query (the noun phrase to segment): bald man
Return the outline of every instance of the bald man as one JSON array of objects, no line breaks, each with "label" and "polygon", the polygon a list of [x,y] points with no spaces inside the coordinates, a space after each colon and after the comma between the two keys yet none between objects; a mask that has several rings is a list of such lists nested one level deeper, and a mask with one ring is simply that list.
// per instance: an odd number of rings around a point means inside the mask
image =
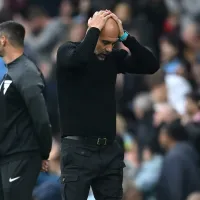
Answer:
[{"label": "bald man", "polygon": [[[116,77],[118,73],[152,74],[158,70],[159,66],[158,62],[151,52],[136,41],[136,39],[123,30],[122,24],[118,17],[106,9],[105,11],[96,12],[88,21],[88,29],[84,39],[80,42],[75,42],[69,41],[60,46],[57,53],[57,86],[62,138],[61,149],[61,181],[63,184],[63,200],[86,200],[91,186],[96,200],[121,200],[123,193],[122,186],[124,162],[124,154],[123,150],[116,140],[116,116],[115,87]],[[131,56],[124,50],[118,50],[113,48],[117,42],[121,42],[130,49]]]}]

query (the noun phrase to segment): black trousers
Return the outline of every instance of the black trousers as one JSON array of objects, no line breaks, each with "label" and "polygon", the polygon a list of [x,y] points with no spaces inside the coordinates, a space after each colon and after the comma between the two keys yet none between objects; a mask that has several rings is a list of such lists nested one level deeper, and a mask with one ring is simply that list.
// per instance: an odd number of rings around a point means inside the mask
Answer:
[{"label": "black trousers", "polygon": [[124,160],[124,152],[120,145],[115,140],[112,144],[104,146],[100,146],[83,143],[78,140],[67,139],[63,139],[61,146],[61,171],[62,193],[63,200],[87,200],[89,192],[91,186],[96,200],[121,200],[123,195],[122,183],[123,179],[123,168],[125,167]]},{"label": "black trousers", "polygon": [[38,155],[29,155],[31,156],[27,156],[22,159],[17,160],[6,163],[0,165],[0,200],[31,200],[32,198],[32,192],[37,180],[37,178],[41,169],[41,157]]}]

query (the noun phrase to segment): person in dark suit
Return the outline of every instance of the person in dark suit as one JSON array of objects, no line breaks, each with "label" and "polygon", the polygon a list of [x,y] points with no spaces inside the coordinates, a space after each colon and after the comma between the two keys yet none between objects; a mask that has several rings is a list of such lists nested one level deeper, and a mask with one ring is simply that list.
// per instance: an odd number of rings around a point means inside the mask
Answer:
[{"label": "person in dark suit", "polygon": [[191,193],[195,192],[200,191],[200,176],[198,166],[198,162],[199,158],[197,153],[195,149],[187,141],[187,134],[184,128],[181,124],[180,120],[176,120],[172,122],[167,124],[162,127],[160,132],[159,139],[161,146],[164,147],[167,152],[165,156],[160,178],[157,189],[157,199],[168,200],[185,200]]}]

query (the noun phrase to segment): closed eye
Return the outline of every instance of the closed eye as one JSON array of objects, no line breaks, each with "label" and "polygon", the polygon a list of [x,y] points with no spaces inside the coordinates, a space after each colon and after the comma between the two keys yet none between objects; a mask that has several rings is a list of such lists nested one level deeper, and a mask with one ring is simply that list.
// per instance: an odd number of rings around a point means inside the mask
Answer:
[{"label": "closed eye", "polygon": [[102,40],[102,43],[105,45],[109,45],[110,43],[113,47],[118,41],[112,42],[106,40]]},{"label": "closed eye", "polygon": [[102,42],[104,45],[108,45],[112,43],[110,41],[102,40]]}]

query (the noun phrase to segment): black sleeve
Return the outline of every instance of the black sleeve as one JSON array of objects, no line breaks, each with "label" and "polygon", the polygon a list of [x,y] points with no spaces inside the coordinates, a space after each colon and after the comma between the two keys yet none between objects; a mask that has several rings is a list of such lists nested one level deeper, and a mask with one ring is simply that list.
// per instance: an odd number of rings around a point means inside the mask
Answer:
[{"label": "black sleeve", "polygon": [[20,79],[18,83],[18,88],[25,102],[32,120],[39,145],[42,158],[43,159],[48,159],[52,144],[52,136],[51,127],[48,114],[45,100],[43,94],[44,87],[44,83],[40,75],[39,70],[38,72],[31,69],[30,70],[26,70],[20,78]]},{"label": "black sleeve", "polygon": [[68,42],[60,46],[57,52],[57,66],[70,69],[68,68],[83,68],[88,63],[90,59],[92,54],[93,54],[99,37],[100,31],[98,28],[94,28],[94,27],[89,29],[84,39],[81,43],[77,45],[77,44],[72,42]]},{"label": "black sleeve", "polygon": [[144,74],[152,74],[156,72],[159,68],[159,62],[150,50],[143,46],[133,37],[129,35],[125,41],[122,43],[130,50],[131,54],[132,55],[128,55],[128,52],[124,50],[121,50],[119,51],[116,59],[118,59],[117,64],[118,62],[118,72],[121,73],[125,73]]}]

